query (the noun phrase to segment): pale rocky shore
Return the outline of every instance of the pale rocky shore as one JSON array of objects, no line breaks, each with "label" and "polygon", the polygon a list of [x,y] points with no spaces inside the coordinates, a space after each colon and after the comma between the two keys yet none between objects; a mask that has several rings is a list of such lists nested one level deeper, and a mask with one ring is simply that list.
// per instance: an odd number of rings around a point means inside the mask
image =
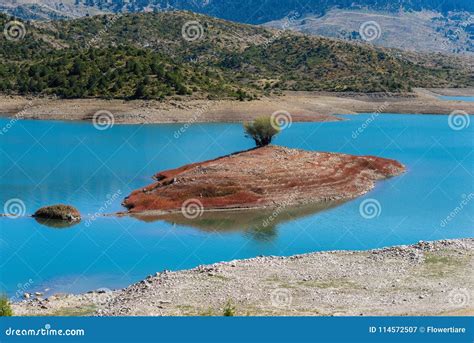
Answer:
[{"label": "pale rocky shore", "polygon": [[438,94],[451,94],[474,95],[474,89],[469,89],[442,89],[438,90],[416,89],[410,94],[378,94],[311,92],[286,92],[280,96],[270,96],[251,101],[221,100],[208,100],[184,98],[161,102],[138,100],[134,101],[91,99],[59,99],[13,96],[0,96],[0,115],[22,119],[91,121],[97,111],[108,111],[113,115],[115,124],[170,123],[207,122],[239,122],[252,119],[262,115],[270,115],[276,111],[288,111],[295,122],[330,121],[340,120],[333,114],[378,113],[444,114],[456,111],[463,111],[474,115],[474,102],[446,101],[438,99]]},{"label": "pale rocky shore", "polygon": [[426,89],[429,91],[436,94],[447,96],[474,96],[474,88],[445,88],[443,89]]},{"label": "pale rocky shore", "polygon": [[365,251],[338,251],[314,253],[289,257],[261,257],[202,266],[190,270],[174,272],[164,271],[122,290],[105,292],[92,292],[80,295],[56,295],[46,299],[32,299],[13,304],[14,315],[88,315],[111,316],[220,316],[226,311],[237,316],[330,316],[421,315],[474,315],[473,286],[474,239],[461,239],[432,242],[423,242],[413,245]]}]

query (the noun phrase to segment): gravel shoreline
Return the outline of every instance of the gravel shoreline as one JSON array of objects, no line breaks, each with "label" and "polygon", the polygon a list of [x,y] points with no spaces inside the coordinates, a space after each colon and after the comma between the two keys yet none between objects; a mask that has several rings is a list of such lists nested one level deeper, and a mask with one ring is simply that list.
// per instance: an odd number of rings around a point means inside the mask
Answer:
[{"label": "gravel shoreline", "polygon": [[[438,90],[416,89],[411,94],[391,94],[379,93],[375,94],[312,92],[286,92],[281,96],[270,96],[252,101],[220,100],[204,100],[185,98],[174,100],[167,100],[163,102],[138,100],[134,101],[94,99],[54,99],[34,97],[10,96],[0,95],[0,115],[20,119],[84,121],[92,121],[95,114],[100,111],[106,111],[112,114],[114,123],[119,124],[187,123],[204,122],[240,122],[253,119],[258,116],[271,114],[277,111],[288,111],[295,122],[320,122],[341,120],[333,114],[377,113],[445,114],[455,111],[463,111],[474,115],[474,103],[458,101],[446,101],[438,99],[438,94],[456,94],[456,90],[446,89]],[[457,92],[464,95],[474,95],[474,89],[462,89]]]},{"label": "gravel shoreline", "polygon": [[238,316],[335,316],[339,315],[356,316],[394,315],[398,316],[413,315],[474,315],[474,306],[472,301],[474,252],[474,238],[424,242],[413,245],[363,251],[334,251],[313,253],[288,257],[263,257],[219,263],[176,272],[164,271],[122,290],[91,292],[79,295],[55,295],[45,299],[32,299],[13,304],[14,315],[88,315],[111,316],[220,316],[226,311]]}]

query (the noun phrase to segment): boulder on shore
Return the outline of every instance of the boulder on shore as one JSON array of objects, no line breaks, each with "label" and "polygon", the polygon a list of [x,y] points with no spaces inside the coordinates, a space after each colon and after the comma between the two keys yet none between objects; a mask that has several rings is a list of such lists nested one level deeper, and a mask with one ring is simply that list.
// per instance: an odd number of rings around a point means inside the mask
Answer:
[{"label": "boulder on shore", "polygon": [[57,204],[59,205],[55,205],[43,207],[37,210],[32,216],[36,218],[47,219],[63,221],[72,223],[73,222],[78,222],[81,220],[81,216],[78,210],[73,207],[69,205]]},{"label": "boulder on shore", "polygon": [[212,160],[188,165],[175,169],[161,172],[155,176],[156,183],[134,192],[124,200],[123,204],[131,213],[174,212],[182,209],[201,212],[205,210],[226,209],[274,208],[282,206],[297,206],[305,204],[348,200],[364,194],[373,189],[376,181],[398,175],[405,171],[405,167],[397,161],[373,156],[357,156],[335,153],[329,153],[291,149],[277,146],[267,146],[225,156]]}]

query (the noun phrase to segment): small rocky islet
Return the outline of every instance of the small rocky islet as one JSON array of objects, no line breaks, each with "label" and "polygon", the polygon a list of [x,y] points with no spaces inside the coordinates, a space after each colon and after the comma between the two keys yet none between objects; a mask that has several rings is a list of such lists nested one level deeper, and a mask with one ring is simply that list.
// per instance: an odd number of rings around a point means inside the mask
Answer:
[{"label": "small rocky islet", "polygon": [[81,221],[81,214],[77,209],[69,205],[60,204],[56,205],[46,206],[37,210],[33,215],[34,218],[42,220],[47,220],[60,221],[68,223],[76,223]]},{"label": "small rocky islet", "polygon": [[275,208],[279,206],[296,206],[314,203],[349,200],[362,195],[374,188],[376,181],[399,175],[405,172],[405,167],[397,161],[373,156],[356,156],[344,154],[307,151],[271,145],[232,154],[211,160],[187,165],[158,173],[155,177],[156,182],[142,189],[136,190],[125,199],[123,204],[131,214],[151,214],[175,212],[180,211],[184,203],[192,199],[197,200],[204,211],[267,208]]}]

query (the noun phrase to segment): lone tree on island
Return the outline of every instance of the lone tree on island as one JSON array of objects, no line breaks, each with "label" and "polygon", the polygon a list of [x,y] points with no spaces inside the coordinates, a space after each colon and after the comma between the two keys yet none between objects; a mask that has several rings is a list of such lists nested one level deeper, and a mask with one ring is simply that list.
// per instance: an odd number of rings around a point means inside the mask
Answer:
[{"label": "lone tree on island", "polygon": [[252,122],[248,122],[244,123],[245,136],[253,139],[258,147],[262,147],[270,144],[275,136],[280,132],[280,129],[271,116],[262,116],[257,118]]}]

